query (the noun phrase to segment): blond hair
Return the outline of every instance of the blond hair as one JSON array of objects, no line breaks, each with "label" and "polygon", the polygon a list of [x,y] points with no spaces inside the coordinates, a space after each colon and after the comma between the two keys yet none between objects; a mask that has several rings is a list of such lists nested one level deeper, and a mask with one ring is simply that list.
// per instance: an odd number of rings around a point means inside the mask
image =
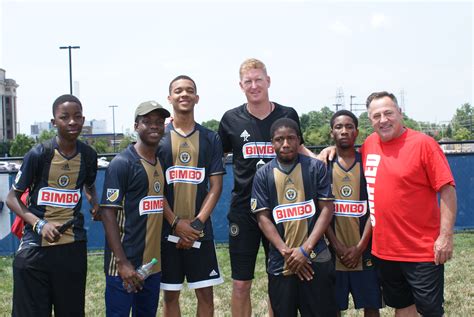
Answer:
[{"label": "blond hair", "polygon": [[239,71],[240,79],[242,79],[243,73],[246,72],[251,69],[262,69],[265,75],[267,76],[267,73],[265,64],[261,61],[257,59],[253,58],[248,58],[250,59],[246,59],[241,65]]}]

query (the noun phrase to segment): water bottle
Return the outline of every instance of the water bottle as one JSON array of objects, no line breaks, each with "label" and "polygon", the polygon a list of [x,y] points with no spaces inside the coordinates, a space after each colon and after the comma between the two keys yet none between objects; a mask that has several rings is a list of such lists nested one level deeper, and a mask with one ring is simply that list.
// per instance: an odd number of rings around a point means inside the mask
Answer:
[{"label": "water bottle", "polygon": [[[144,280],[151,274],[153,266],[158,262],[156,258],[153,258],[150,262],[142,265],[138,268],[137,267],[136,271],[140,277]],[[133,289],[132,285],[125,285],[125,282],[123,282],[123,286],[129,293],[133,291]]]}]

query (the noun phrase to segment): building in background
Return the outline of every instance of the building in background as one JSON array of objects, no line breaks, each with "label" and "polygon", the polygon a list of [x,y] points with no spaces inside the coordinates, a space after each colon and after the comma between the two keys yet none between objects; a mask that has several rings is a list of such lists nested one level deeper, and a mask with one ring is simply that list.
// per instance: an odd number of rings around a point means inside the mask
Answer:
[{"label": "building in background", "polygon": [[17,103],[16,90],[18,86],[15,80],[11,79],[6,79],[5,74],[5,70],[0,68],[0,136],[0,141],[13,140],[16,136],[19,129],[18,125],[19,123],[17,119]]}]

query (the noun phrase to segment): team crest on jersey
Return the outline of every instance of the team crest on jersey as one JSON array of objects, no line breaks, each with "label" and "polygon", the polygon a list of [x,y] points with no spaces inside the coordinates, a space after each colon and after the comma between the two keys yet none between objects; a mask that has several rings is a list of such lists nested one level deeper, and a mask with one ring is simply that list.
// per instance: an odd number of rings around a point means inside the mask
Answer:
[{"label": "team crest on jersey", "polygon": [[367,202],[365,201],[343,200],[335,200],[334,203],[334,215],[336,216],[353,217],[360,217],[364,216],[367,212]]},{"label": "team crest on jersey", "polygon": [[248,142],[248,139],[250,135],[245,129],[240,135],[241,138],[243,138],[243,142]]},{"label": "team crest on jersey", "polygon": [[186,166],[181,166],[177,165],[171,167],[166,170],[166,180],[168,184],[177,183],[187,183],[198,184],[202,183],[205,177],[205,168],[192,167]]},{"label": "team crest on jersey", "polygon": [[158,213],[162,213],[163,211],[163,196],[159,195],[161,196],[147,196],[141,199],[139,203],[139,212],[140,216],[150,214]]},{"label": "team crest on jersey", "polygon": [[297,197],[297,192],[294,188],[290,188],[286,190],[285,194],[285,198],[289,201],[294,201]]},{"label": "team crest on jersey", "polygon": [[116,189],[108,188],[106,193],[107,199],[107,200],[111,202],[115,202],[118,199],[119,195],[119,189]]},{"label": "team crest on jersey", "polygon": [[309,200],[307,201],[298,203],[286,204],[279,205],[274,208],[272,212],[275,223],[278,224],[284,222],[291,221],[300,220],[313,217],[316,212],[316,207],[313,200]]},{"label": "team crest on jersey", "polygon": [[44,187],[39,190],[38,194],[37,205],[50,206],[55,207],[74,208],[80,200],[81,196],[81,193],[79,189],[73,190],[61,189],[50,187]]},{"label": "team crest on jersey", "polygon": [[159,193],[161,189],[161,185],[159,181],[156,181],[153,186],[155,192],[158,193]]},{"label": "team crest on jersey", "polygon": [[65,187],[69,184],[70,180],[69,176],[65,175],[61,175],[58,179],[58,181],[57,181],[59,185],[59,186],[64,187]]},{"label": "team crest on jersey", "polygon": [[191,155],[187,152],[181,152],[179,156],[180,161],[185,164],[189,163],[191,159]]},{"label": "team crest on jersey", "polygon": [[237,224],[233,223],[231,223],[229,227],[229,234],[234,237],[238,235],[240,230],[239,231],[239,226]]},{"label": "team crest on jersey", "polygon": [[254,211],[256,210],[257,206],[257,199],[255,198],[251,198],[251,210]]},{"label": "team crest on jersey", "polygon": [[243,145],[242,150],[243,158],[245,159],[258,158],[262,159],[269,158],[274,158],[276,155],[274,151],[274,149],[271,143],[269,142],[248,142]]},{"label": "team crest on jersey", "polygon": [[345,185],[343,186],[342,186],[340,190],[340,194],[344,197],[350,197],[352,194],[352,187],[349,185]]}]

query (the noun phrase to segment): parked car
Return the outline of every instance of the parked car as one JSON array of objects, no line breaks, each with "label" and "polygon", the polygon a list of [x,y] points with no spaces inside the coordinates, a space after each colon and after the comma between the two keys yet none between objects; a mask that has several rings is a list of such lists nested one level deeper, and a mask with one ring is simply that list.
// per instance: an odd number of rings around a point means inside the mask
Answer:
[{"label": "parked car", "polygon": [[17,171],[20,169],[21,165],[17,163],[13,162],[7,162],[1,161],[0,164],[0,171],[6,171],[8,172]]}]

